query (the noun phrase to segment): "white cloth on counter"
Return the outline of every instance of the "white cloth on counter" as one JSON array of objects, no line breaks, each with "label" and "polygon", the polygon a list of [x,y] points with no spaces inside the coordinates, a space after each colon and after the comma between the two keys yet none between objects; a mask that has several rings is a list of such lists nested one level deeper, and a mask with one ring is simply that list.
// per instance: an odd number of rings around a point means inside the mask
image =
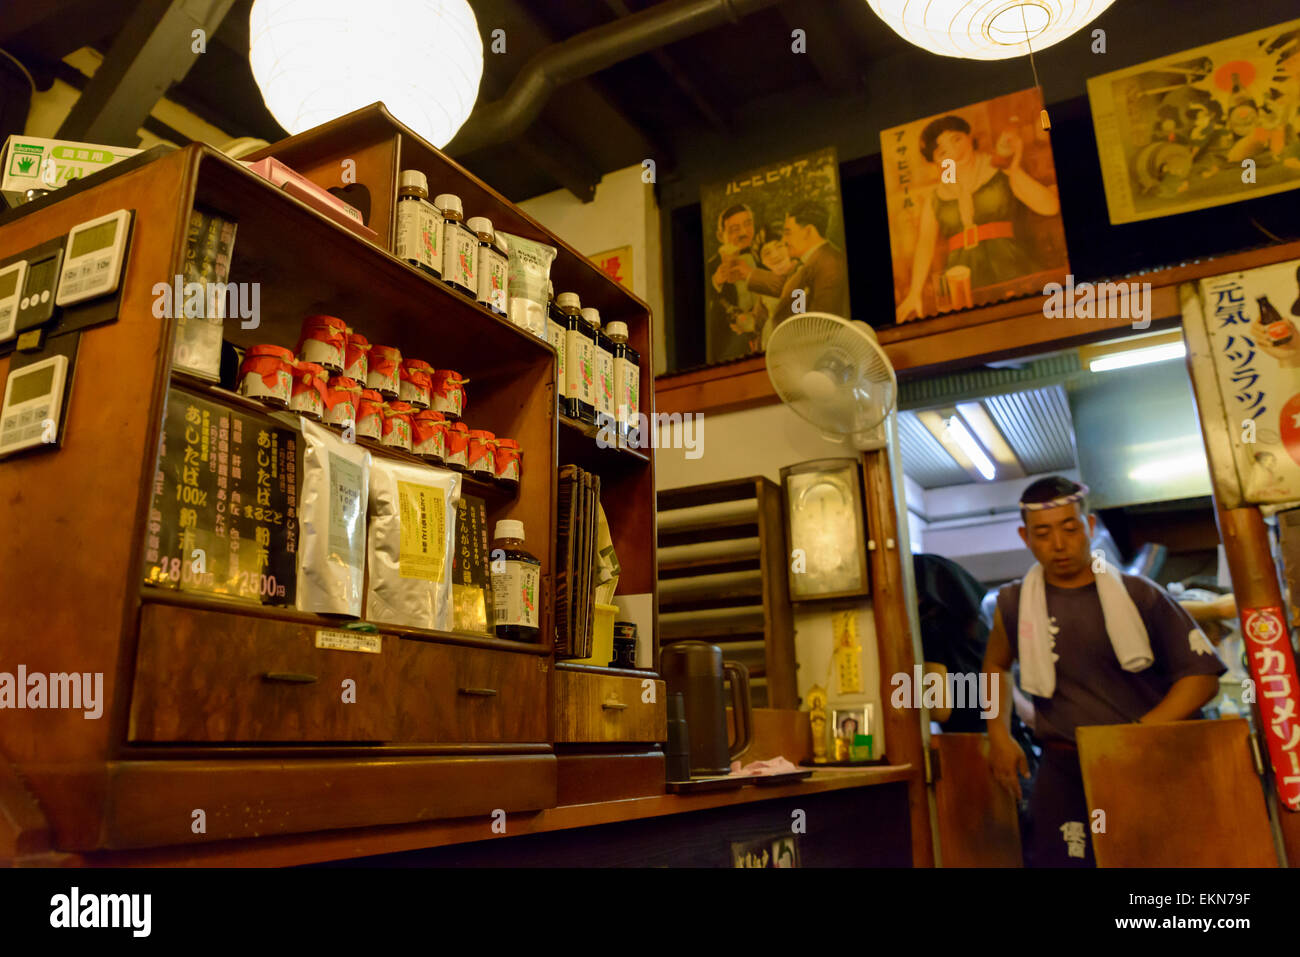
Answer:
[{"label": "white cloth on counter", "polygon": [[759,776],[780,774],[800,771],[801,769],[793,764],[783,757],[779,756],[768,760],[755,761],[743,766],[739,760],[732,761],[729,776]]}]

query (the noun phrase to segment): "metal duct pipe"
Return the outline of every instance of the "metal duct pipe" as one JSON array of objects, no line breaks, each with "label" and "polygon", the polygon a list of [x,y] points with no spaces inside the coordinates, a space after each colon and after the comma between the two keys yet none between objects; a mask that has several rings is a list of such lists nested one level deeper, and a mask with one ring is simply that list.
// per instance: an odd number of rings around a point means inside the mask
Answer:
[{"label": "metal duct pipe", "polygon": [[668,0],[649,9],[584,32],[541,51],[526,64],[500,99],[479,106],[446,149],[452,155],[461,155],[517,137],[532,124],[556,87],[601,71],[617,63],[699,33],[770,6],[780,0]]}]

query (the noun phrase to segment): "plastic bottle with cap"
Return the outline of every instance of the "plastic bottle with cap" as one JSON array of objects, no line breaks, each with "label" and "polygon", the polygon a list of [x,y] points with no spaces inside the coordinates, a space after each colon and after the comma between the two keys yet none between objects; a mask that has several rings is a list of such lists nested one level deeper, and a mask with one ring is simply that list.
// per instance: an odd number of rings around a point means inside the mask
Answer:
[{"label": "plastic bottle with cap", "polygon": [[516,520],[501,520],[496,523],[490,556],[494,618],[494,630],[497,637],[519,641],[537,642],[540,632],[540,560],[524,549],[525,532],[523,522]]},{"label": "plastic bottle with cap", "polygon": [[595,410],[596,424],[604,431],[606,436],[612,439],[616,437],[616,427],[614,385],[614,346],[601,328],[600,315],[598,309],[587,307],[581,310],[581,315],[596,332],[595,371]]},{"label": "plastic bottle with cap", "polygon": [[478,290],[476,274],[478,247],[478,236],[464,224],[463,208],[459,196],[452,194],[439,194],[435,199],[435,204],[439,209],[444,219],[442,279],[453,288],[472,299],[476,299]]},{"label": "plastic bottle with cap", "polygon": [[555,299],[564,317],[566,344],[566,394],[570,406],[565,414],[586,424],[595,424],[596,384],[596,330],[582,317],[579,295],[571,292],[562,292]]},{"label": "plastic bottle with cap", "polygon": [[636,448],[640,446],[639,414],[639,353],[628,344],[628,331],[625,322],[613,321],[606,326],[606,332],[614,350],[614,393],[620,445]]},{"label": "plastic bottle with cap", "polygon": [[555,350],[557,358],[556,367],[556,391],[558,408],[562,414],[574,417],[569,402],[567,390],[566,359],[566,316],[560,310],[555,300],[553,283],[547,279],[547,339]]},{"label": "plastic bottle with cap", "polygon": [[504,317],[507,313],[507,272],[508,258],[500,247],[491,222],[487,217],[473,217],[468,220],[466,225],[477,237],[476,263],[477,285],[477,301],[495,313]]},{"label": "plastic bottle with cap", "polygon": [[401,172],[396,214],[396,232],[395,255],[434,277],[440,277],[442,268],[442,246],[444,227],[443,217],[437,208],[428,201],[428,186],[425,174],[417,170],[405,170]]}]

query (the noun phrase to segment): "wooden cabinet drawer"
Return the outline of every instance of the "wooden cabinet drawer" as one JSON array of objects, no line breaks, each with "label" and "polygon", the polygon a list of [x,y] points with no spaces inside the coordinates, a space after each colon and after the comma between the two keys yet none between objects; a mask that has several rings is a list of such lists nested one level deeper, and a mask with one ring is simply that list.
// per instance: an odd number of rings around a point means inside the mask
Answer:
[{"label": "wooden cabinet drawer", "polygon": [[405,743],[537,743],[547,741],[547,686],[550,658],[539,655],[442,644],[403,638],[399,644],[399,666],[402,673],[402,696],[398,719],[398,741]]},{"label": "wooden cabinet drawer", "polygon": [[[400,675],[395,662],[399,639],[385,634],[380,654],[315,648],[316,626],[252,616],[149,603],[143,605],[128,740],[139,742],[380,742],[394,739]],[[345,680],[354,683],[354,701],[345,701]]]},{"label": "wooden cabinet drawer", "polygon": [[557,669],[555,687],[555,741],[566,743],[635,742],[661,742],[666,740],[666,687],[663,681],[654,679],[654,702],[643,702],[644,679],[619,675],[609,675]]}]

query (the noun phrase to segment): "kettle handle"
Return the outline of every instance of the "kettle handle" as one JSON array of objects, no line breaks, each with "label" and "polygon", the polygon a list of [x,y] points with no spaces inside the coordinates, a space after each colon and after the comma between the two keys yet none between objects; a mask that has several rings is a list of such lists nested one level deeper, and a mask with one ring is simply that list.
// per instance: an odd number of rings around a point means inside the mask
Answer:
[{"label": "kettle handle", "polygon": [[723,665],[724,673],[730,678],[732,711],[737,728],[737,741],[729,747],[728,760],[734,760],[748,750],[752,742],[753,721],[751,696],[747,668],[742,664],[732,661],[724,661]]}]

